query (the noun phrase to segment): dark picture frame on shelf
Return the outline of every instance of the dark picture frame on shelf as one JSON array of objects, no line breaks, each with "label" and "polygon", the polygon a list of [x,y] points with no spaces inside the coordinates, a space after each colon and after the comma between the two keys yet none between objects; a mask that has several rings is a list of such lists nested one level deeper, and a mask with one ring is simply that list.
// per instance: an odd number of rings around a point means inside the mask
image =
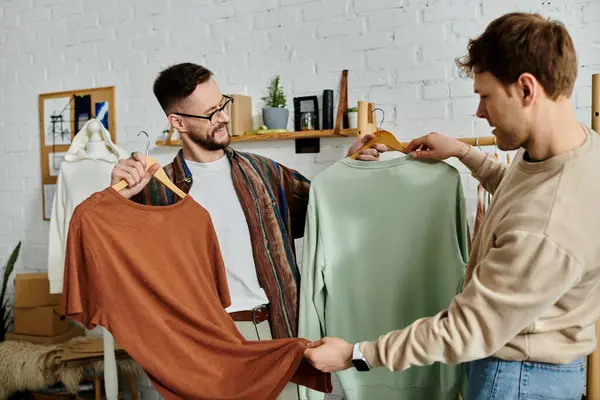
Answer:
[{"label": "dark picture frame on shelf", "polygon": [[311,121],[312,126],[312,130],[319,130],[320,128],[319,119],[320,121],[318,100],[317,96],[306,96],[302,97],[294,97],[294,130],[297,131],[307,130],[303,128],[302,121],[303,115],[306,116],[305,113],[313,113]]}]

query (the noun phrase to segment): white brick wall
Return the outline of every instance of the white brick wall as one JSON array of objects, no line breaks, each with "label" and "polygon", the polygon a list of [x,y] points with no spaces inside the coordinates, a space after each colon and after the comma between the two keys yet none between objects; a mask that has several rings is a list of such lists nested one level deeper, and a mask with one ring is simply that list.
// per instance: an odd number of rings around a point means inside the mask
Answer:
[{"label": "white brick wall", "polygon": [[[385,126],[404,140],[436,129],[454,136],[489,135],[487,123],[473,119],[476,102],[470,82],[459,78],[452,59],[464,54],[468,38],[482,31],[487,23],[504,12],[514,10],[537,11],[564,21],[572,33],[578,51],[580,72],[574,99],[580,121],[590,123],[591,74],[600,72],[600,2],[591,0],[520,1],[492,0],[186,0],[168,1],[6,0],[0,2],[0,133],[0,260],[2,264],[18,240],[24,240],[18,271],[44,271],[46,264],[48,222],[42,221],[37,97],[40,93],[108,85],[116,85],[118,143],[128,150],[144,149],[144,142],[135,135],[143,129],[157,137],[165,125],[165,119],[151,92],[152,80],[160,69],[172,63],[187,61],[203,63],[214,71],[223,91],[252,95],[256,114],[260,113],[261,99],[273,74],[280,74],[291,106],[294,95],[321,94],[323,89],[338,89],[341,69],[349,68],[349,99],[351,104],[360,99],[377,101],[385,111]],[[293,142],[239,144],[234,147],[270,156],[312,177],[344,155],[350,140],[322,140],[322,153],[295,155]],[[472,199],[475,186],[461,166],[467,196]],[[164,162],[173,157],[174,149],[154,149]]]}]

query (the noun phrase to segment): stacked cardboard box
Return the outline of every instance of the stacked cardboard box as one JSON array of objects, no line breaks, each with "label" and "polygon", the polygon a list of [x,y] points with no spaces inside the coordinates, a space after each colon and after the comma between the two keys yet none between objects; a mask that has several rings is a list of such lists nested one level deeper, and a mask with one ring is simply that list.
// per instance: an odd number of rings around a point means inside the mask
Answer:
[{"label": "stacked cardboard box", "polygon": [[22,340],[37,343],[57,343],[65,341],[74,336],[80,336],[85,333],[82,328],[69,323],[62,310],[61,301],[61,294],[50,294],[48,277],[47,273],[28,273],[24,274],[17,274],[15,278],[14,305],[14,331],[6,336],[6,340]]}]

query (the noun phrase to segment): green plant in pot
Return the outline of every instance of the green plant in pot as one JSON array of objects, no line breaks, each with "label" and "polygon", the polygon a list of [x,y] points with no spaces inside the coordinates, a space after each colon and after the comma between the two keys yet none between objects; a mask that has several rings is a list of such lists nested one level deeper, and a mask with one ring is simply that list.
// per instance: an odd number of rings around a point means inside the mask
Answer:
[{"label": "green plant in pot", "polygon": [[286,98],[280,83],[280,76],[277,75],[273,78],[269,87],[267,96],[266,96],[261,99],[265,101],[265,106],[262,110],[264,124],[270,129],[286,129],[288,124],[289,110],[285,108],[286,106]]},{"label": "green plant in pot", "polygon": [[7,332],[12,322],[10,319],[11,311],[11,307],[9,307],[9,300],[6,296],[8,282],[13,271],[20,251],[21,242],[19,242],[10,256],[4,268],[3,274],[2,287],[0,293],[0,322],[2,325],[2,329],[0,329],[0,342],[4,341]]}]

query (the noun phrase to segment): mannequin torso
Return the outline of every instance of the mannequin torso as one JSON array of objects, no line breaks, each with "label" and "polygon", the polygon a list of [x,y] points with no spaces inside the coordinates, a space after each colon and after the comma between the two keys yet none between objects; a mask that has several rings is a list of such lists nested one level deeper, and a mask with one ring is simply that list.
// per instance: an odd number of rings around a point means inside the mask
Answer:
[{"label": "mannequin torso", "polygon": [[86,147],[87,153],[90,159],[97,159],[101,157],[105,156],[111,152],[107,147],[104,141],[100,132],[101,127],[99,122],[95,120],[91,120],[87,127],[87,133],[90,137]]}]

